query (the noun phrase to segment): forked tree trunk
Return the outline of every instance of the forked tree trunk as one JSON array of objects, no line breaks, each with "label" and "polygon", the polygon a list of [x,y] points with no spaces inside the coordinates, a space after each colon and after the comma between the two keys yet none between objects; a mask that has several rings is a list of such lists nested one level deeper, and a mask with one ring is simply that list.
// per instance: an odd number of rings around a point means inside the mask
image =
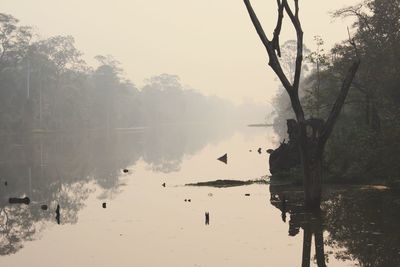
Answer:
[{"label": "forked tree trunk", "polygon": [[[269,59],[269,65],[278,77],[290,97],[292,108],[296,116],[296,120],[299,128],[299,140],[304,176],[305,204],[307,208],[315,209],[319,209],[321,198],[322,164],[324,146],[332,131],[343,105],[352,82],[357,71],[360,63],[357,53],[356,47],[354,42],[350,40],[351,45],[355,47],[356,55],[355,61],[351,66],[344,80],[339,94],[326,122],[315,132],[313,127],[313,135],[311,141],[307,135],[307,127],[304,112],[299,97],[299,89],[303,57],[303,33],[299,17],[299,0],[294,0],[294,9],[289,5],[287,0],[277,0],[278,12],[277,23],[274,31],[272,40],[268,39],[258,18],[249,0],[244,0],[244,2],[252,22],[261,40],[267,51]],[[279,43],[279,39],[281,31],[284,14],[287,14],[295,29],[297,40],[297,52],[295,64],[295,74],[292,82],[289,80],[283,70],[279,60],[281,53]]]}]

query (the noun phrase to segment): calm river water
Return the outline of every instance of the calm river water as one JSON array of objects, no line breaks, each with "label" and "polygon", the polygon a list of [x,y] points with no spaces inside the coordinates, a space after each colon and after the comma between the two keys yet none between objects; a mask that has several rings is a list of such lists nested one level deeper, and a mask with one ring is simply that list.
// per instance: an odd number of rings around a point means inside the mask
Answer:
[{"label": "calm river water", "polygon": [[[9,135],[1,137],[0,166],[0,266],[207,266],[394,266],[400,266],[400,197],[389,190],[368,186],[325,187],[323,209],[320,215],[309,215],[301,209],[301,188],[262,184],[225,188],[184,186],[185,184],[223,179],[249,180],[262,178],[268,175],[268,155],[265,150],[276,146],[277,140],[272,129],[225,126],[186,125],[115,132],[101,135],[96,133],[34,135],[30,136]],[[9,197],[30,197],[30,204],[9,204]],[[228,153],[228,165],[216,159]],[[57,204],[60,208],[60,225],[56,219]],[[210,214],[209,226],[205,224],[205,212]],[[256,151],[262,147],[261,155]]]}]

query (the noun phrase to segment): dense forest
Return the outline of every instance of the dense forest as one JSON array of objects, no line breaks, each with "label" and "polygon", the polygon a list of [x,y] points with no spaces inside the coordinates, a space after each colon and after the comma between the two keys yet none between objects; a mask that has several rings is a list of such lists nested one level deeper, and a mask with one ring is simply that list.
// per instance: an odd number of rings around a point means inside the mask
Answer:
[{"label": "dense forest", "polygon": [[10,132],[31,130],[60,131],[82,129],[105,129],[138,127],[169,123],[239,121],[260,122],[264,117],[254,119],[255,114],[266,114],[265,107],[248,103],[238,106],[216,96],[206,96],[182,84],[177,75],[163,74],[147,79],[143,87],[139,88],[125,78],[120,63],[111,56],[95,56],[98,66],[94,68],[86,64],[83,58],[83,53],[76,49],[73,36],[56,36],[41,40],[30,26],[20,26],[19,20],[11,15],[0,13],[0,130]]},{"label": "dense forest", "polygon": [[[400,159],[400,123],[399,119],[400,111],[399,105],[400,97],[400,72],[400,0],[367,0],[357,5],[344,8],[336,11],[332,14],[334,18],[346,19],[354,22],[349,32],[349,37],[356,45],[361,64],[347,97],[342,111],[331,137],[327,143],[324,161],[325,179],[340,182],[386,181],[392,183],[399,179],[400,167],[398,163]],[[306,114],[313,118],[326,118],[331,110],[340,89],[340,85],[347,69],[354,57],[354,50],[348,39],[338,43],[328,52],[324,52],[324,44],[321,37],[315,36],[317,50],[313,51],[304,50],[306,55],[301,80],[301,89],[299,93]],[[286,138],[286,120],[295,117],[290,104],[289,98],[282,87],[274,100],[274,105],[276,116],[274,121],[276,130],[282,139]],[[288,41],[283,46],[282,63],[293,61],[295,46],[295,41]],[[282,64],[289,76],[293,71],[293,66],[289,64]],[[295,173],[296,169],[292,169],[291,173]]]}]

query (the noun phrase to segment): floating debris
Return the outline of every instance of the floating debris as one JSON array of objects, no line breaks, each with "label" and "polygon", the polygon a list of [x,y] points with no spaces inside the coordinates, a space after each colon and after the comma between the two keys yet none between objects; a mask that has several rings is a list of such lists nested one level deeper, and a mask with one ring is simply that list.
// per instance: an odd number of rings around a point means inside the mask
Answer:
[{"label": "floating debris", "polygon": [[24,204],[29,205],[30,203],[30,199],[27,197],[23,198],[9,198],[9,203],[12,204]]},{"label": "floating debris", "polygon": [[60,205],[57,205],[56,212],[55,211],[56,215],[56,220],[59,225],[60,223]]},{"label": "floating debris", "polygon": [[123,173],[128,173],[130,171],[127,169],[123,169]]},{"label": "floating debris", "polygon": [[44,204],[45,205],[41,205],[41,209],[43,210],[47,210],[48,208],[48,206]]},{"label": "floating debris", "polygon": [[161,185],[164,187],[166,187],[166,183],[165,182]]},{"label": "floating debris", "polygon": [[246,126],[251,127],[269,127],[274,125],[275,124],[260,123],[256,124],[249,124]]},{"label": "floating debris", "polygon": [[107,207],[107,203],[105,201],[103,204],[102,202],[102,207],[105,209]]},{"label": "floating debris", "polygon": [[250,185],[253,184],[269,184],[269,181],[268,181],[264,179],[258,179],[256,180],[250,180],[246,181],[236,180],[219,180],[203,182],[194,183],[186,184],[186,186],[205,186],[221,188]]},{"label": "floating debris", "polygon": [[227,154],[226,152],[224,155],[218,158],[218,160],[226,164],[227,164],[227,159],[228,161]]},{"label": "floating debris", "polygon": [[209,225],[210,221],[210,217],[209,212],[205,212],[205,225]]}]

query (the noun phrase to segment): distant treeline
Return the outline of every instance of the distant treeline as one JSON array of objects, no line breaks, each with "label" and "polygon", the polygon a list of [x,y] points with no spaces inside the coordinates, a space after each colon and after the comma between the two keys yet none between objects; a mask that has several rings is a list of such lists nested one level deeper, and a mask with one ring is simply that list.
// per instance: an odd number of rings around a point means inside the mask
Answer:
[{"label": "distant treeline", "polygon": [[[333,16],[339,18],[352,17],[355,21],[349,36],[357,46],[357,52],[361,60],[361,66],[353,83],[338,122],[332,136],[327,145],[325,163],[330,178],[336,181],[366,181],[386,179],[389,183],[400,179],[400,47],[400,0],[367,0],[358,5],[344,8],[335,12]],[[307,66],[309,70],[302,79],[301,93],[303,105],[307,114],[312,114],[312,117],[326,119],[334,103],[340,89],[342,80],[355,55],[354,48],[350,45],[348,39],[334,46],[328,54],[323,49],[323,41],[320,37],[316,37],[318,50],[308,53],[308,61]],[[276,111],[275,126],[278,133],[284,138],[286,130],[286,119],[294,118],[286,92],[282,89],[275,99],[274,104]],[[290,50],[283,56],[283,60],[290,61],[292,53],[290,40],[282,50]],[[286,69],[290,73],[290,66]]]},{"label": "distant treeline", "polygon": [[261,107],[251,104],[236,106],[230,102],[214,96],[205,96],[194,90],[186,88],[181,84],[178,76],[163,74],[149,78],[143,87],[139,88],[123,77],[119,63],[110,56],[96,56],[99,65],[96,69],[88,66],[82,58],[82,54],[75,46],[73,36],[57,36],[42,40],[37,38],[31,27],[19,26],[19,20],[10,15],[0,13],[0,131],[13,131],[39,129],[52,131],[82,129],[124,128],[169,123],[189,122],[232,121],[248,120],[253,117],[253,122],[260,122],[260,119],[254,121],[254,114],[265,114]]}]

